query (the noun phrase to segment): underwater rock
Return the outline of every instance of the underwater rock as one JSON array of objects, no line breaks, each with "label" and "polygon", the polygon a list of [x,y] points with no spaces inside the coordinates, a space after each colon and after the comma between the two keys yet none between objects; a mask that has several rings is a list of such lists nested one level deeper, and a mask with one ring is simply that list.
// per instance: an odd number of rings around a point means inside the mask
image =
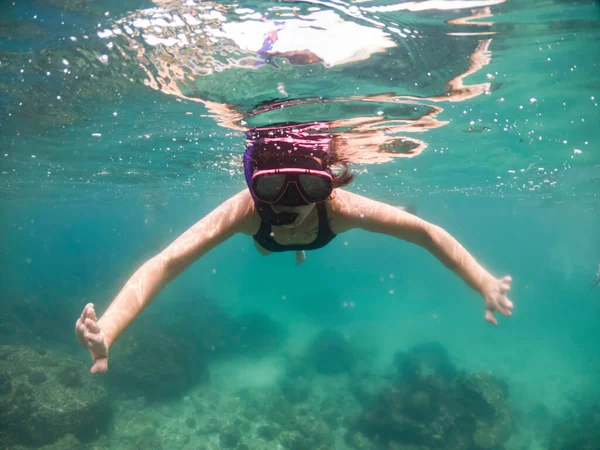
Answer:
[{"label": "underwater rock", "polygon": [[276,428],[273,427],[268,425],[263,425],[257,429],[257,435],[264,440],[268,442],[272,441],[276,438],[278,433],[276,429]]},{"label": "underwater rock", "polygon": [[372,445],[369,439],[359,432],[351,430],[349,430],[346,434],[344,439],[346,444],[353,450],[372,450]]},{"label": "underwater rock", "polygon": [[[0,360],[0,415],[2,419],[2,433],[0,433],[0,449],[12,445],[38,445],[51,444],[70,433],[81,439],[93,437],[106,426],[110,413],[107,393],[88,372],[88,368],[82,362],[74,360],[68,355],[58,351],[50,350],[41,352],[26,346],[0,345],[0,352],[3,356]],[[65,370],[78,373],[82,381],[80,386],[71,388],[64,385],[59,381],[59,374]],[[71,448],[65,444],[62,448]]]},{"label": "underwater rock", "polygon": [[570,415],[565,418],[560,422],[554,423],[553,430],[548,437],[545,449],[550,450],[597,450],[600,446],[600,398],[589,401],[591,402],[585,406],[580,405],[576,414]]},{"label": "underwater rock", "polygon": [[334,446],[334,440],[332,432],[326,424],[314,417],[307,416],[299,418],[296,422],[294,429],[282,432],[279,437],[279,440],[283,446],[291,450],[331,450]]},{"label": "underwater rock", "polygon": [[321,445],[329,448],[333,447],[333,438],[330,429],[325,422],[311,415],[307,415],[298,419],[295,428],[298,431],[306,438],[311,441],[314,442],[315,446]]},{"label": "underwater rock", "polygon": [[313,450],[304,439],[298,432],[294,431],[285,431],[281,433],[279,439],[281,443],[286,449],[293,450]]},{"label": "underwater rock", "polygon": [[20,319],[14,312],[10,303],[3,304],[0,304],[0,340],[5,344],[20,344],[32,342],[34,341],[34,334],[31,325]]},{"label": "underwater rock", "polygon": [[[158,430],[161,423],[159,419],[150,416],[143,406],[141,402],[136,399],[135,401],[119,401],[119,407],[120,411],[118,419],[111,430],[110,437],[112,442],[119,442],[119,448],[153,450],[162,450],[163,446],[161,439],[166,436],[162,429],[160,435]],[[112,446],[108,446],[103,448],[112,448]]]},{"label": "underwater rock", "polygon": [[28,376],[28,379],[29,383],[33,385],[37,385],[43,383],[47,379],[46,375],[42,372],[38,371],[33,371],[35,372],[31,372]]},{"label": "underwater rock", "polygon": [[556,420],[546,405],[542,404],[536,404],[536,405],[522,413],[528,422],[531,423],[531,428],[541,436],[548,436]]},{"label": "underwater rock", "polygon": [[415,381],[420,379],[433,377],[438,378],[441,383],[454,379],[457,371],[452,362],[445,348],[440,344],[436,342],[431,342],[414,346],[409,352],[404,353],[400,352],[396,354],[394,363],[400,377],[405,380]]},{"label": "underwater rock", "polygon": [[[189,434],[185,433],[170,433],[163,436],[162,439],[163,448],[168,449],[182,449],[190,442],[190,438]],[[143,447],[135,447],[138,448],[145,448]]]},{"label": "underwater rock", "polygon": [[265,418],[271,422],[279,425],[283,427],[288,427],[294,424],[296,417],[295,411],[289,402],[282,396],[277,396],[268,403],[265,413]]},{"label": "underwater rock", "polygon": [[68,301],[58,303],[48,302],[47,298],[63,296],[47,285],[44,296],[23,296],[0,305],[0,323],[11,323],[14,328],[5,342],[2,335],[2,328],[7,328],[0,326],[0,335],[3,343],[19,345],[28,345],[35,347],[40,338],[46,343],[63,342],[70,342],[72,338],[72,317],[73,311]]},{"label": "underwater rock", "polygon": [[[63,437],[54,443],[49,445],[45,445],[38,447],[34,447],[38,450],[86,450],[86,447],[72,434],[68,434]],[[7,450],[32,450],[32,447],[26,446],[16,445],[17,446],[12,446]]]},{"label": "underwater rock", "polygon": [[13,388],[11,378],[9,373],[1,370],[0,375],[0,396],[6,395],[10,393],[11,392]]},{"label": "underwater rock", "polygon": [[48,446],[44,446],[39,449],[41,450],[84,450],[85,446],[72,434],[68,434],[53,444]]},{"label": "underwater rock", "polygon": [[506,384],[488,374],[479,373],[473,374],[468,374],[461,373],[456,379],[453,385],[455,397],[459,398],[461,407],[465,409],[465,414],[469,414],[476,418],[476,428],[472,439],[478,448],[489,450],[507,441],[511,435],[512,427],[512,415],[508,403],[508,389]]},{"label": "underwater rock", "polygon": [[167,311],[161,311],[160,315],[153,319],[164,332],[170,335],[174,335],[193,343],[199,350],[212,358],[230,355],[233,347],[232,340],[236,328],[233,319],[214,301],[206,297],[200,298],[190,297],[180,299]]},{"label": "underwater rock", "polygon": [[361,373],[353,373],[348,386],[349,391],[352,395],[361,405],[368,406],[377,400],[383,388],[389,385],[389,383],[381,378],[370,373],[359,372]]},{"label": "underwater rock", "polygon": [[188,417],[185,421],[187,427],[191,429],[195,429],[197,426],[197,420],[193,417]]},{"label": "underwater rock", "polygon": [[337,374],[349,372],[355,367],[358,361],[358,356],[356,350],[341,333],[333,330],[324,330],[316,338],[307,351],[306,357],[318,373],[327,374]]},{"label": "underwater rock", "polygon": [[131,442],[131,448],[149,450],[163,450],[164,448],[160,441],[160,436],[154,431],[151,433],[144,434],[139,436]]},{"label": "underwater rock", "polygon": [[233,324],[233,332],[231,337],[232,349],[237,353],[241,353],[247,355],[253,355],[262,356],[275,351],[282,345],[285,339],[285,333],[283,328],[263,313],[255,312],[242,315],[234,319]]},{"label": "underwater rock", "polygon": [[508,441],[512,430],[512,416],[508,401],[508,391],[506,385],[490,375],[486,374],[457,372],[450,362],[445,351],[440,351],[441,347],[427,345],[418,347],[395,359],[400,375],[394,382],[381,390],[378,399],[363,411],[349,429],[360,431],[374,443],[385,448],[404,448],[408,446],[423,446],[433,449],[473,450],[477,449],[488,450],[499,448]]},{"label": "underwater rock", "polygon": [[209,434],[213,433],[220,432],[222,425],[218,418],[213,416],[204,417],[204,421],[200,425],[197,433],[200,435],[203,434]]},{"label": "underwater rock", "polygon": [[57,373],[57,380],[64,386],[68,388],[75,388],[79,387],[84,383],[81,377],[81,373],[77,371],[73,371],[68,368],[65,368]]},{"label": "underwater rock", "polygon": [[159,331],[143,329],[127,335],[120,339],[111,352],[111,363],[107,376],[110,388],[119,390],[129,395],[144,395],[148,400],[160,399],[181,394],[208,375],[208,359],[206,353],[198,349],[186,340],[170,337]]},{"label": "underwater rock", "polygon": [[263,313],[257,312],[246,313],[233,318],[214,301],[207,298],[195,299],[180,299],[173,309],[155,319],[168,334],[176,333],[178,337],[186,339],[202,350],[211,358],[225,357],[241,354],[251,356],[261,356],[274,352],[284,343],[286,336],[285,329]]},{"label": "underwater rock", "polygon": [[289,402],[293,404],[298,403],[304,402],[310,397],[312,389],[311,384],[303,378],[299,377],[294,379],[287,378],[283,380],[280,384],[280,388],[283,395]]},{"label": "underwater rock", "polygon": [[286,448],[293,450],[331,450],[334,446],[334,440],[332,432],[329,428],[326,423],[312,416],[307,415],[297,417],[293,424],[287,430],[282,432],[279,436],[280,443]]},{"label": "underwater rock", "polygon": [[221,446],[227,448],[233,448],[241,441],[242,437],[241,432],[233,425],[228,425],[222,430],[219,436]]}]

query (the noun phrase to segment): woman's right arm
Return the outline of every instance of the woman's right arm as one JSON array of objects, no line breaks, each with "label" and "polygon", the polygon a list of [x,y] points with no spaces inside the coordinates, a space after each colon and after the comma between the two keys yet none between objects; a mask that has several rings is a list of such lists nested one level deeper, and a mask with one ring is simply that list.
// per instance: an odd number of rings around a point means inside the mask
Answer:
[{"label": "woman's right arm", "polygon": [[[93,305],[87,305],[76,325],[77,336],[84,346],[90,349],[94,361],[99,357],[106,359],[108,350],[121,333],[125,330],[143,309],[148,306],[163,288],[201,256],[230,237],[239,232],[252,233],[254,226],[254,210],[250,195],[246,189],[225,202],[190,228],[160,253],[143,264],[127,282],[99,320],[96,323]],[[105,371],[107,368],[99,367],[94,371]]]}]

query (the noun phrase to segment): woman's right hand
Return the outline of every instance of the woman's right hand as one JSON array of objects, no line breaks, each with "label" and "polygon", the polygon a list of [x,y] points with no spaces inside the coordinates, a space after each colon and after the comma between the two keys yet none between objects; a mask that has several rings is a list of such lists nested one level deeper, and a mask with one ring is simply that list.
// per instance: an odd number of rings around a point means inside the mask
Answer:
[{"label": "woman's right hand", "polygon": [[91,373],[106,372],[108,369],[108,348],[105,342],[104,336],[100,328],[97,323],[97,318],[94,309],[93,303],[88,303],[84,308],[82,313],[76,324],[76,334],[79,341],[85,348],[89,350],[92,358],[94,362],[91,368]]}]

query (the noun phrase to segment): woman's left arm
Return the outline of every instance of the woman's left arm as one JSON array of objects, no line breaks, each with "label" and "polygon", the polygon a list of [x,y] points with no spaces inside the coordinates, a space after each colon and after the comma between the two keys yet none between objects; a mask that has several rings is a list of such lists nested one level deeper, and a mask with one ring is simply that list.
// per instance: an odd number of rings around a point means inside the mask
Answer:
[{"label": "woman's left arm", "polygon": [[484,299],[486,312],[485,319],[492,324],[498,325],[494,313],[498,311],[506,316],[510,316],[513,304],[507,297],[512,280],[508,275],[498,280],[482,267],[461,244],[442,228],[425,221],[396,207],[341,190],[337,190],[335,199],[330,203],[336,232],[344,231],[353,228],[359,228],[369,231],[390,235],[418,245],[426,249],[446,266],[458,275],[472,288],[481,294]]}]

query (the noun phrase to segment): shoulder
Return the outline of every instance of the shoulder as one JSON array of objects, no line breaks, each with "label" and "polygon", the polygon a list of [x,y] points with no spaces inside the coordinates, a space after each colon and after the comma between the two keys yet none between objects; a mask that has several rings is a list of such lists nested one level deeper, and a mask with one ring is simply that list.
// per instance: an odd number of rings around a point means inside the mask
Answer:
[{"label": "shoulder", "polygon": [[330,226],[333,232],[337,234],[354,228],[358,228],[381,233],[403,235],[404,230],[420,230],[428,226],[426,222],[414,215],[407,212],[401,207],[395,206],[342,190],[337,189],[334,197],[327,202],[327,208],[330,219]]},{"label": "shoulder", "polygon": [[357,223],[364,214],[365,208],[372,207],[374,201],[368,198],[340,189],[336,189],[332,198],[327,201],[326,205],[332,231],[337,234],[342,233],[356,227]]},{"label": "shoulder", "polygon": [[251,195],[247,189],[244,190],[233,196],[224,202],[211,213],[221,218],[221,220],[226,221],[233,219],[236,224],[237,232],[248,234],[256,234],[260,225],[260,218],[255,208],[254,202]]}]

